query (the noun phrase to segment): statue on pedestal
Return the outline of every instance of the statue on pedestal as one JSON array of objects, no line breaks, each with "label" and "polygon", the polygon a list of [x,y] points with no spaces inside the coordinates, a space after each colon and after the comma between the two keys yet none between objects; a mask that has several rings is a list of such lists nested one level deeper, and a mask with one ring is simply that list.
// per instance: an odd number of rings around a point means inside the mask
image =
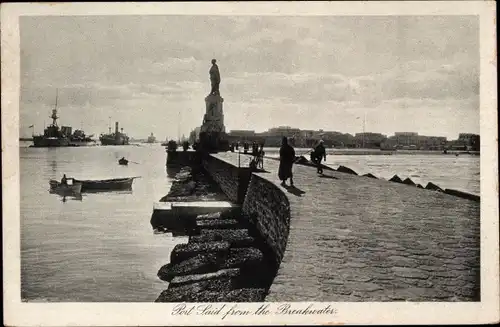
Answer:
[{"label": "statue on pedestal", "polygon": [[221,79],[218,67],[216,63],[216,59],[212,59],[212,66],[209,72],[210,76],[211,88],[210,94],[205,98],[206,110],[200,130],[200,145],[199,150],[202,151],[214,152],[221,151],[226,151],[228,147],[228,143],[226,139],[225,128],[224,124],[223,103],[224,99],[220,95],[219,87]]},{"label": "statue on pedestal", "polygon": [[216,63],[216,59],[212,59],[212,66],[209,72],[211,84],[211,90],[210,94],[219,95],[219,87],[221,79],[218,67]]}]

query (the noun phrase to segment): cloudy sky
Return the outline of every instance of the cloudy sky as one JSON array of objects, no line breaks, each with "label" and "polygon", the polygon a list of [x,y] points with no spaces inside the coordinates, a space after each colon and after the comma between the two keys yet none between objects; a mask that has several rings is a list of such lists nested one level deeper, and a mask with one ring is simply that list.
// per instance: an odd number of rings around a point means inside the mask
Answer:
[{"label": "cloudy sky", "polygon": [[118,120],[129,136],[143,139],[152,132],[160,139],[185,134],[201,124],[205,107],[204,98],[210,90],[209,75],[210,59],[217,58],[222,79],[220,89],[223,97],[226,129],[247,129],[262,131],[274,126],[287,125],[305,129],[321,129],[352,133],[361,132],[365,114],[367,131],[391,134],[397,131],[414,131],[423,134],[456,138],[459,132],[479,133],[479,30],[477,16],[318,16],[312,17],[242,16],[52,16],[48,17],[22,17],[20,21],[21,51],[21,96],[20,127],[21,135],[30,135],[29,125],[35,124],[35,132],[41,132],[54,104],[56,89],[59,89],[60,124],[84,129],[88,134],[106,132],[110,121]]}]

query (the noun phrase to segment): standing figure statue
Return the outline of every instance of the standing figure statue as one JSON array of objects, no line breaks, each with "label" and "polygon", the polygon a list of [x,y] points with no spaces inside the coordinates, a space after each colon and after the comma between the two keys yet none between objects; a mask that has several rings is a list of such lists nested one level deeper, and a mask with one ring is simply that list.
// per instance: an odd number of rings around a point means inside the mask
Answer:
[{"label": "standing figure statue", "polygon": [[211,86],[211,90],[210,94],[219,95],[220,95],[219,90],[220,81],[221,81],[218,67],[216,63],[216,59],[212,59],[212,66],[209,72],[210,76]]}]

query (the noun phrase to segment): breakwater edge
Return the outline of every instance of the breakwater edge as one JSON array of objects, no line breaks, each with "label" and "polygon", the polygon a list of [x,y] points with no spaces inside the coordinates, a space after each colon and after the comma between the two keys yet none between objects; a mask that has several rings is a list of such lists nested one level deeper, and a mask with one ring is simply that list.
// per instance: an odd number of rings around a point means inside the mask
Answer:
[{"label": "breakwater edge", "polygon": [[[304,208],[294,208],[293,200],[308,192],[298,189],[281,188],[274,180],[275,160],[268,158],[267,163],[268,170],[252,171],[244,165],[248,156],[242,161],[237,154],[228,152],[206,155],[193,156],[193,151],[174,154],[182,167],[179,171],[180,176],[195,167],[202,170],[220,188],[219,192],[227,197],[227,206],[208,201],[204,204],[180,205],[172,204],[168,210],[154,210],[152,219],[160,230],[176,232],[166,225],[172,220],[183,221],[182,231],[189,236],[188,243],[178,245],[172,252],[170,262],[161,267],[158,273],[160,279],[170,282],[167,289],[159,295],[156,302],[263,302],[271,292],[270,299],[275,299],[281,292],[276,286],[276,275],[283,275],[280,265],[283,259],[291,255],[288,246],[291,219]],[[422,201],[430,201],[441,193],[451,205],[457,201],[466,201],[466,207],[459,209],[469,211],[479,199],[472,195],[441,188],[431,182],[424,187],[411,181],[395,176],[388,181],[382,180],[383,185],[401,185],[409,190],[414,189]],[[339,289],[353,301],[366,300],[374,291],[378,300],[392,300],[407,290],[400,284],[396,292],[384,290],[385,283],[372,283],[373,277],[360,278],[348,277]],[[407,282],[409,288],[414,278],[428,280],[417,284],[418,288],[434,288],[429,273],[420,272],[417,258],[408,258],[412,263],[403,265],[400,272],[401,261],[395,264],[395,269],[386,272],[388,279]],[[440,298],[453,299],[475,299],[478,295],[478,279],[473,277],[475,281],[470,293],[446,291],[409,294],[401,297],[408,300]],[[360,177],[354,170],[341,165],[338,169],[326,168],[346,176],[356,176],[352,183],[364,184],[377,178],[370,173]],[[472,275],[478,277],[477,240],[470,244],[471,249],[466,260],[460,262],[473,268]],[[361,285],[371,285],[363,297],[353,284],[349,292],[344,287],[353,283]],[[297,162],[306,169],[314,169],[307,159],[298,157]],[[344,261],[350,269],[348,276],[367,264],[352,265]],[[330,208],[326,206],[323,210],[334,216],[338,215],[340,208]],[[333,291],[328,295],[332,301],[340,295]],[[428,214],[434,215],[437,209],[428,207]],[[433,270],[437,260],[427,264]],[[424,256],[426,251],[422,245],[420,253]],[[201,214],[200,210],[208,210],[213,212]],[[354,244],[364,241],[358,237]],[[286,297],[279,296],[280,300],[288,301]],[[182,156],[191,156],[187,159],[179,160]],[[334,184],[337,175],[331,175]],[[177,165],[171,159],[169,165]],[[416,255],[410,253],[399,257]],[[179,180],[189,186],[189,182]]]}]

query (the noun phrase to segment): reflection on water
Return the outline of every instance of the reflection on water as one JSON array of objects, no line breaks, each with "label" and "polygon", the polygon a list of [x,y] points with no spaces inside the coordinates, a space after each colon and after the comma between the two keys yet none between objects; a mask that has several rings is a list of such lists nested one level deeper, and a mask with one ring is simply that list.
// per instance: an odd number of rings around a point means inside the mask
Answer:
[{"label": "reflection on water", "polygon": [[[183,238],[176,239],[168,235],[155,235],[151,229],[150,220],[153,204],[168,192],[170,183],[165,173],[165,163],[166,155],[162,147],[76,147],[48,149],[40,148],[20,148],[21,180],[21,295],[23,300],[34,301],[103,301],[152,302],[167,285],[156,277],[159,268],[169,261],[169,255],[175,244],[187,241]],[[49,190],[49,179],[60,180],[63,174],[79,179],[102,179],[137,176],[143,178],[134,180],[132,190],[90,193],[85,192],[78,196],[52,194]],[[124,156],[138,163],[127,167],[118,165],[116,158]]]}]

